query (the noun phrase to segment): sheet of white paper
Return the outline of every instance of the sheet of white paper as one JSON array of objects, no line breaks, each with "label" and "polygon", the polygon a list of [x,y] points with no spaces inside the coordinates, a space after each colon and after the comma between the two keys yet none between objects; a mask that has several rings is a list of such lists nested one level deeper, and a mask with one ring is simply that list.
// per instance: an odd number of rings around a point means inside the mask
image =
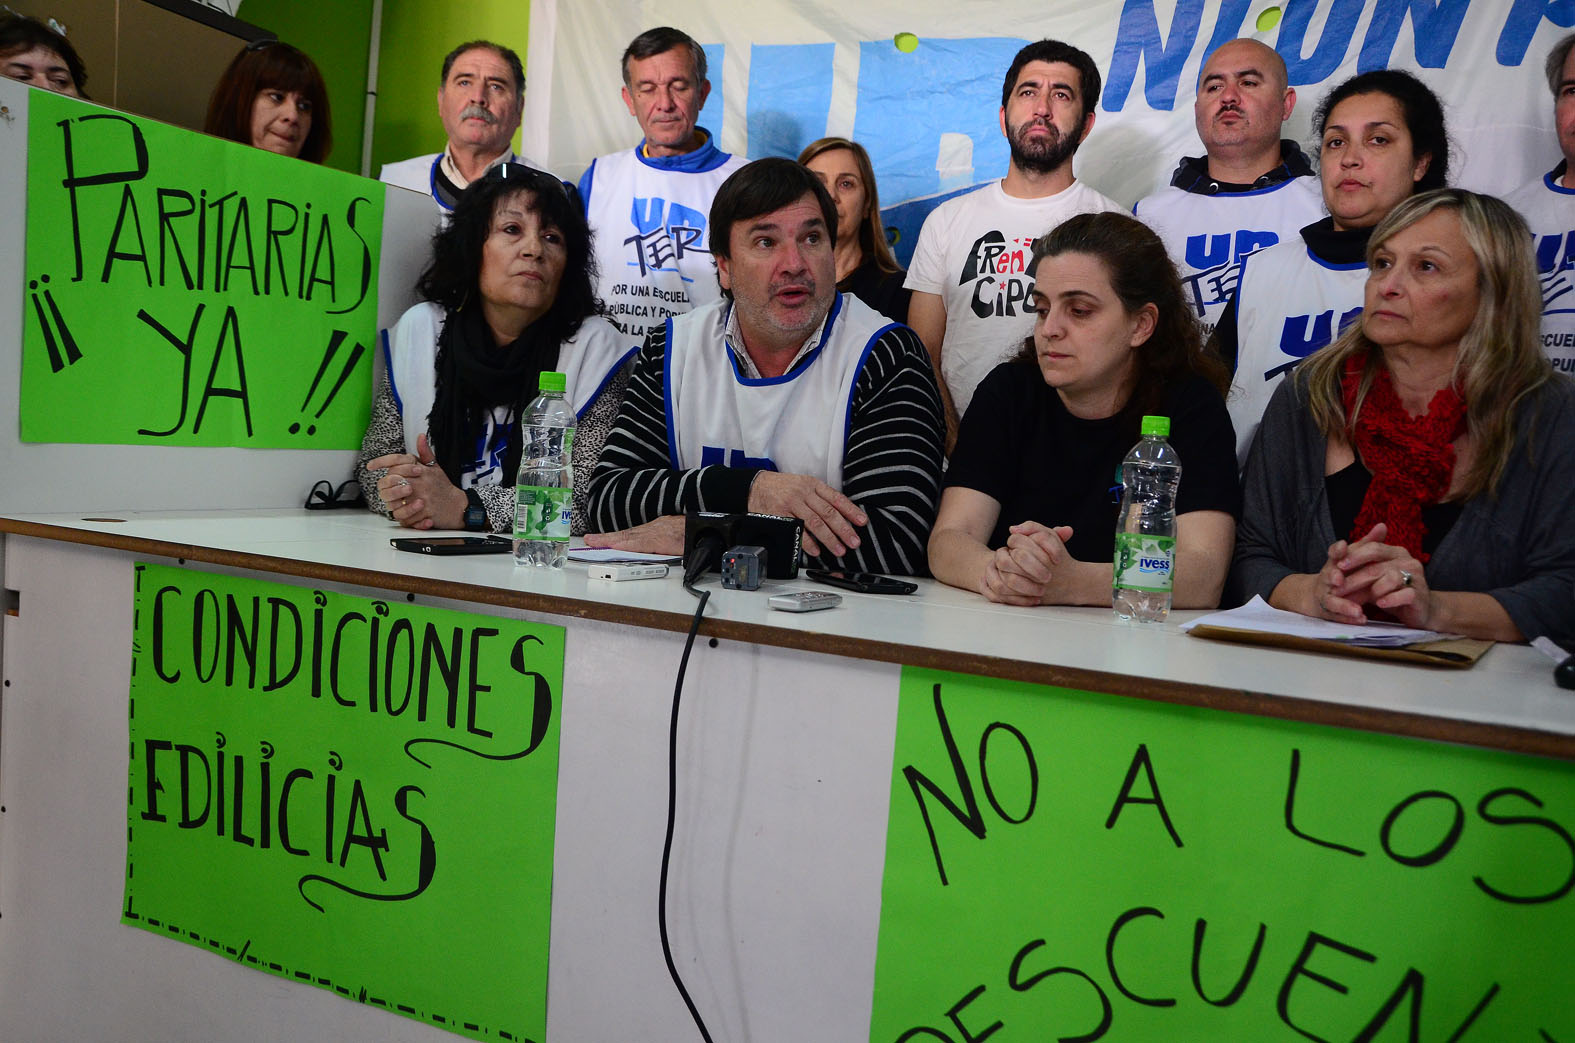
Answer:
[{"label": "sheet of white paper", "polygon": [[1532,647],[1539,651],[1556,663],[1561,663],[1569,657],[1569,653],[1546,636],[1540,636],[1531,641]]},{"label": "sheet of white paper", "polygon": [[568,556],[570,561],[594,563],[635,562],[649,562],[673,564],[682,562],[682,558],[678,556],[638,552],[605,548],[576,547],[571,549]]},{"label": "sheet of white paper", "polygon": [[1391,624],[1373,622],[1360,627],[1319,619],[1271,607],[1260,597],[1254,597],[1250,602],[1236,609],[1214,613],[1183,624],[1180,629],[1185,632],[1199,625],[1209,625],[1283,635],[1338,641],[1368,647],[1399,647],[1424,641],[1442,639],[1448,635]]}]

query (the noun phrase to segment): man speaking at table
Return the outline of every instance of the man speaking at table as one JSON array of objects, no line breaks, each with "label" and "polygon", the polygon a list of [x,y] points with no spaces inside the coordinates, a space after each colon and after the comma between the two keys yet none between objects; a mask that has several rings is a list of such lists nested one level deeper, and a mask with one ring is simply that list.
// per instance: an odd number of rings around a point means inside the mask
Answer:
[{"label": "man speaking at table", "polygon": [[590,483],[588,545],[677,554],[682,550],[685,511],[749,512],[793,516],[805,521],[805,553],[824,565],[885,573],[923,573],[926,542],[937,504],[943,433],[940,398],[927,353],[915,333],[835,290],[836,207],[816,176],[790,160],[774,158],[751,162],[724,181],[711,207],[709,236],[724,299],[671,319],[651,334],[636,361],[622,408]]}]

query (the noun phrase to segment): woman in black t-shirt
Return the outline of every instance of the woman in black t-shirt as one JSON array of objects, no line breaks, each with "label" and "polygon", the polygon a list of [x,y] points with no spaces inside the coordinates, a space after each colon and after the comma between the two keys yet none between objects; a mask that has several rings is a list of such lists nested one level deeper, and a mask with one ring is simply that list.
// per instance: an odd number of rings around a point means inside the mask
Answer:
[{"label": "woman in black t-shirt", "polygon": [[1233,433],[1222,395],[1229,379],[1220,361],[1204,353],[1198,326],[1162,243],[1146,225],[1124,214],[1076,215],[1033,243],[1035,330],[1017,357],[997,367],[980,385],[961,426],[929,548],[930,569],[937,578],[1005,604],[1109,605],[1111,596],[1113,536],[1119,500],[1119,463],[1139,437],[1140,418],[1147,413],[1171,417],[1171,443],[1184,466],[1178,494],[1175,607],[1213,607],[1219,599],[1232,552],[1239,497]]}]

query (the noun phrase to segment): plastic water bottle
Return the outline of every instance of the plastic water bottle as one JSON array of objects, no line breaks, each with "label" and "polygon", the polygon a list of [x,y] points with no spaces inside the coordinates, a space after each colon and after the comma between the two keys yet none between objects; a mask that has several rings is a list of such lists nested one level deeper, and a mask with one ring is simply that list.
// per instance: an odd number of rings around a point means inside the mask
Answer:
[{"label": "plastic water bottle", "polygon": [[573,474],[571,456],[576,417],[565,398],[566,378],[562,372],[542,372],[539,395],[529,403],[521,419],[522,455],[516,482],[516,500],[513,531],[513,551],[516,564],[562,568],[567,558],[571,530]]},{"label": "plastic water bottle", "polygon": [[1144,622],[1164,622],[1171,606],[1175,547],[1175,502],[1181,471],[1180,458],[1166,440],[1171,425],[1167,417],[1144,416],[1141,425],[1142,438],[1126,456],[1121,466],[1122,496],[1115,533],[1113,593],[1113,610],[1120,619]]}]

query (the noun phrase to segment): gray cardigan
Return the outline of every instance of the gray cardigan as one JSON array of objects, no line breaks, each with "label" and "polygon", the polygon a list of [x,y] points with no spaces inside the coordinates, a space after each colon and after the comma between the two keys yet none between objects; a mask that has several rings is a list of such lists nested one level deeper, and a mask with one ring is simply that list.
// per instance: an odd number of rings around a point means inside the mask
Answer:
[{"label": "gray cardigan", "polygon": [[[1427,583],[1435,590],[1486,592],[1500,603],[1526,639],[1546,635],[1575,651],[1575,431],[1575,380],[1558,374],[1519,409],[1516,443],[1496,493],[1470,499],[1426,566]],[[1282,579],[1293,573],[1317,573],[1327,560],[1327,549],[1335,540],[1325,488],[1326,441],[1307,410],[1304,378],[1282,381],[1266,411],[1244,473],[1244,506],[1237,537],[1234,584],[1244,601],[1256,594],[1266,599]]]}]

